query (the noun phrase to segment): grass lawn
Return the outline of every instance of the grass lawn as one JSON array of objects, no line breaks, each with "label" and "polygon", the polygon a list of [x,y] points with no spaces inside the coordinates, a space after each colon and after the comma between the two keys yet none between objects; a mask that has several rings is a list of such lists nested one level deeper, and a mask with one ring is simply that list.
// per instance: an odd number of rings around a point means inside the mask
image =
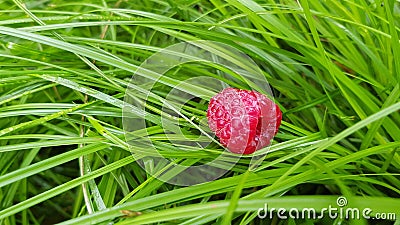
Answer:
[{"label": "grass lawn", "polygon": [[[312,1],[302,0],[165,0],[89,0],[77,1],[45,0],[41,1],[3,0],[0,6],[0,225],[27,224],[220,224],[224,225],[267,224],[400,224],[400,8],[399,0]],[[226,150],[208,127],[206,113],[210,98],[226,87],[255,90],[268,96],[282,109],[282,124],[271,144],[252,154],[239,156]]]}]

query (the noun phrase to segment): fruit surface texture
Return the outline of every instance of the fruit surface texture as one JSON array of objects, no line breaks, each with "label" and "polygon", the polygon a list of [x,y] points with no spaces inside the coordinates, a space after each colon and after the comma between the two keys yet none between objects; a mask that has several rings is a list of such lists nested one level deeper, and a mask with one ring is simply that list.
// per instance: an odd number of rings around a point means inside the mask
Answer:
[{"label": "fruit surface texture", "polygon": [[210,128],[216,135],[223,146],[227,147],[230,152],[241,154],[250,154],[268,145],[276,134],[281,123],[282,115],[280,108],[273,101],[257,91],[244,90],[233,88],[226,88],[212,98],[209,103],[207,113],[208,124]]}]

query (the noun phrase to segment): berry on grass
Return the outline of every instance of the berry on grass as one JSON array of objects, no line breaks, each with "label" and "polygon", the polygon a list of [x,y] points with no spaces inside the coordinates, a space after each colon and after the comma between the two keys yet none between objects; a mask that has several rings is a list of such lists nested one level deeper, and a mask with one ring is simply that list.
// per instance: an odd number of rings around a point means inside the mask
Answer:
[{"label": "berry on grass", "polygon": [[282,115],[281,111],[278,106],[271,100],[262,94],[255,91],[243,90],[232,88],[226,88],[216,95],[210,100],[207,112],[207,117],[209,126],[219,139],[221,144],[226,147],[233,153],[244,154],[250,154],[268,145],[272,139],[276,134],[281,123]]}]

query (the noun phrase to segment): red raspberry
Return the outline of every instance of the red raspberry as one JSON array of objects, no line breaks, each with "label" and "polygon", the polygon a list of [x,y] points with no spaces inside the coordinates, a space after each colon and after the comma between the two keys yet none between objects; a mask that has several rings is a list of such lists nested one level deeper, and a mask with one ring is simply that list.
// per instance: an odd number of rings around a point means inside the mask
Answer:
[{"label": "red raspberry", "polygon": [[255,91],[241,90],[234,88],[227,88],[211,98],[207,112],[208,123],[210,128],[216,135],[219,139],[221,144],[229,149],[232,153],[249,154],[268,145],[273,137],[275,136],[281,123],[282,114],[279,108],[274,102],[263,95]]}]

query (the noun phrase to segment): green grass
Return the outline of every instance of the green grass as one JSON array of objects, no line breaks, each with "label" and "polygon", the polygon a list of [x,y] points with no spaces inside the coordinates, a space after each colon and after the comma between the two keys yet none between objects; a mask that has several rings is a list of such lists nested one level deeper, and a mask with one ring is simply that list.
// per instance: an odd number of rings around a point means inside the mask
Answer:
[{"label": "green grass", "polygon": [[[400,224],[400,86],[400,2],[392,0],[323,1],[221,0],[136,1],[91,1],[35,1],[7,0],[0,3],[0,224],[229,224]],[[282,125],[271,146],[256,152],[255,157],[268,153],[255,169],[250,170],[251,156],[241,158],[230,168],[235,159],[211,137],[199,136],[200,131],[206,132],[205,112],[209,98],[217,91],[213,85],[199,85],[186,81],[197,78],[219,80],[230,86],[246,89],[250,87],[268,91],[260,79],[266,79],[271,87],[274,99],[283,111]],[[246,74],[236,74],[234,70],[212,62],[191,61],[177,65],[163,75],[139,68],[146,59],[165,48],[179,43],[202,40],[204,48],[224,58],[233,65],[248,69]],[[337,207],[337,196],[346,196],[348,208],[372,208],[371,217],[379,213],[396,213],[397,220],[331,218],[327,215],[318,219],[281,219],[275,214],[270,218],[258,218],[257,213],[266,204],[271,208],[300,209],[312,207],[318,212],[329,206]],[[165,181],[179,176],[183,172],[170,164],[152,164],[148,158],[156,153],[150,149],[148,144],[154,145],[164,157],[184,165],[198,165],[222,156],[217,167],[228,168],[228,172],[216,180],[188,187],[171,184]],[[130,108],[136,121],[146,122],[131,134],[139,141],[133,142],[125,137],[126,120],[123,115],[127,95],[142,105]],[[251,65],[243,61],[239,51],[250,57],[261,70],[261,77],[256,77]],[[177,50],[172,48],[171,56],[191,57]],[[167,130],[180,128],[185,135],[168,134]],[[211,142],[206,148],[184,143]],[[185,102],[182,93],[197,97]],[[180,109],[161,112],[166,105]],[[140,166],[139,161],[146,162],[148,173]],[[227,47],[216,49],[216,41]],[[257,80],[252,84],[246,84],[246,80]],[[161,71],[164,65],[155,68]]]}]

